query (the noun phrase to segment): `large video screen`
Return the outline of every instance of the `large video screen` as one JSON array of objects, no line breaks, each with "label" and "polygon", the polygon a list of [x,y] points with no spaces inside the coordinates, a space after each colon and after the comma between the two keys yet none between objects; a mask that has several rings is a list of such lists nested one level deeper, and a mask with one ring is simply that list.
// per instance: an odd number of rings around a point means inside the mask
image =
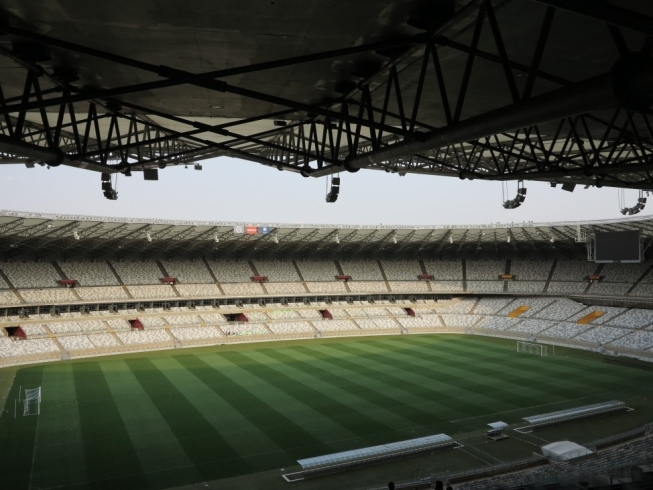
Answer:
[{"label": "large video screen", "polygon": [[597,232],[595,236],[595,260],[598,262],[641,262],[640,251],[640,231],[623,231],[621,232]]}]

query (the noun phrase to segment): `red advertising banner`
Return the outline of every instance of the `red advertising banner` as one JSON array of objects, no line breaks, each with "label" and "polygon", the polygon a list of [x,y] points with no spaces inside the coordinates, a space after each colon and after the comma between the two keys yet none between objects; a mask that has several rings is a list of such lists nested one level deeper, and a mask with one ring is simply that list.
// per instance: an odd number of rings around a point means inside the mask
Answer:
[{"label": "red advertising banner", "polygon": [[257,226],[246,226],[245,229],[245,233],[249,235],[255,235],[258,233],[258,229]]}]

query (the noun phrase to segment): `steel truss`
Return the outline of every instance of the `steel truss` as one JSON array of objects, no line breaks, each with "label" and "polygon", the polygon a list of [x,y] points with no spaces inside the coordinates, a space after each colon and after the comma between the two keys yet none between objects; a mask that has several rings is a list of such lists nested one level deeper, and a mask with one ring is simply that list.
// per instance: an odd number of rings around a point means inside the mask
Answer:
[{"label": "steel truss", "polygon": [[[1,28],[5,34],[50,49],[63,49],[155,74],[160,80],[107,89],[80,90],[56,70],[49,71],[19,50],[1,52],[25,68],[23,92],[10,94],[0,74],[0,162],[9,163],[67,165],[108,173],[120,173],[196,162],[219,156],[230,156],[315,177],[366,168],[402,174],[412,173],[492,180],[533,180],[653,190],[653,129],[649,107],[653,88],[653,18],[605,4],[590,6],[587,2],[551,0],[472,0],[438,25],[425,28],[423,35],[199,74],[136,60],[45,36],[8,24]],[[355,84],[345,84],[342,97],[319,104],[307,104],[255,91],[226,82],[231,76],[373,52],[387,60]],[[194,86],[271,104],[279,110],[219,124],[212,125],[127,102],[121,96],[182,85]],[[570,16],[603,26],[604,41],[614,48],[613,69],[587,74],[580,81],[544,68],[547,49],[561,29],[568,29]],[[514,6],[529,8],[530,22],[537,21],[537,37],[529,59],[510,57],[516,41],[508,40],[501,12]],[[489,73],[500,73],[505,94],[479,111],[473,91]],[[245,134],[244,125],[261,120],[278,120],[278,127],[255,134]],[[149,118],[155,117],[188,129],[176,132]],[[452,56],[462,63],[451,65]]]}]

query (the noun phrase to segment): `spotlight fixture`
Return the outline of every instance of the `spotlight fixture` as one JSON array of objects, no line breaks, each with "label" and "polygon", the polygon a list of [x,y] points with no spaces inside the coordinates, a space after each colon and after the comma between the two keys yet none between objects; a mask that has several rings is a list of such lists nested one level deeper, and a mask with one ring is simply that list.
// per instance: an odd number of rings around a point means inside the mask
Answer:
[{"label": "spotlight fixture", "polygon": [[102,184],[102,188],[105,199],[106,198],[110,200],[117,200],[117,192],[112,186],[111,182],[109,181],[103,181]]},{"label": "spotlight fixture", "polygon": [[340,187],[340,176],[331,177],[331,185],[330,189],[326,195],[326,203],[333,203],[337,201],[339,193]]},{"label": "spotlight fixture", "polygon": [[525,200],[526,195],[527,191],[522,180],[518,181],[518,186],[517,193],[516,197],[510,200],[506,200],[503,204],[504,209],[514,209],[520,206]]},{"label": "spotlight fixture", "polygon": [[644,195],[644,191],[640,190],[638,199],[636,204],[632,207],[625,207],[620,210],[622,215],[633,215],[637,214],[642,211],[645,207],[647,199]]}]

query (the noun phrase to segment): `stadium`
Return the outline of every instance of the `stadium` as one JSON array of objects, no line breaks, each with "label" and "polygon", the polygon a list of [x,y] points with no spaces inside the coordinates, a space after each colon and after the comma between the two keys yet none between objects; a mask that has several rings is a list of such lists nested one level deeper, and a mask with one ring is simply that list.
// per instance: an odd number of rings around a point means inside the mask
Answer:
[{"label": "stadium", "polygon": [[[0,287],[0,487],[10,489],[352,489],[647,489],[653,476],[653,218],[645,210],[653,182],[653,10],[647,1],[515,0],[322,0],[156,1],[0,0]],[[500,217],[477,225],[462,224],[481,214],[478,184],[501,186]],[[618,195],[617,220],[594,215],[609,190]],[[325,183],[319,208],[298,189]],[[593,217],[578,220],[569,197]],[[421,185],[425,178],[447,183],[436,190]],[[535,221],[525,210],[534,204],[544,210]],[[406,225],[414,220],[432,223],[435,215],[444,225]],[[562,211],[566,221],[551,218],[554,207]],[[387,225],[390,207],[400,224]]]},{"label": "stadium", "polygon": [[[206,480],[230,481],[260,473],[265,486],[286,484],[277,472],[309,457],[428,436],[436,431],[466,438],[497,418],[517,425],[525,415],[569,409],[619,398],[634,411],[607,415],[604,425],[593,419],[536,432],[539,442],[571,431],[585,443],[634,431],[635,438],[648,433],[653,332],[650,305],[653,263],[649,260],[628,264],[587,261],[596,234],[627,230],[638,234],[643,245],[653,238],[650,218],[617,221],[429,228],[360,227],[127,220],[4,211],[0,219],[3,260],[0,264],[2,349],[6,396],[1,438],[18,449],[3,459],[10,487],[166,488]],[[431,474],[457,481],[455,474],[495,463],[532,455],[532,447],[495,455],[483,444],[481,457],[430,456]],[[355,488],[383,483],[377,467],[305,481]],[[26,389],[42,388],[42,401],[26,402]],[[400,473],[394,478],[408,480],[411,475],[390,463],[385,466]],[[542,455],[528,464],[540,467]]]}]

